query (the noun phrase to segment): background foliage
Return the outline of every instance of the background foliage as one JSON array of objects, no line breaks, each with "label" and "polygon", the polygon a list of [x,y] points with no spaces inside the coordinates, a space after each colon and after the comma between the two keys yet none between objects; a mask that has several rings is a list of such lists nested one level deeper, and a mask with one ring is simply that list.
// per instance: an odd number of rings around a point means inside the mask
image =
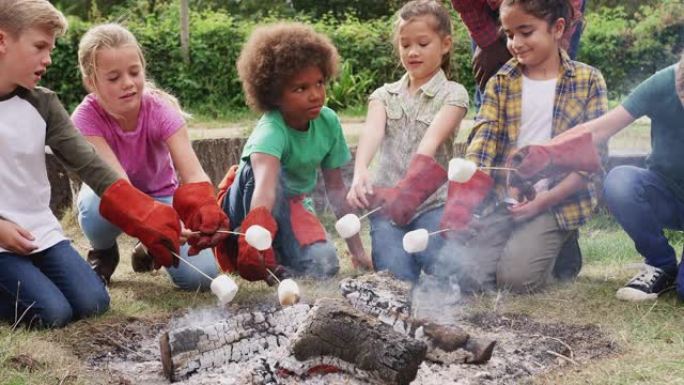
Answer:
[{"label": "background foliage", "polygon": [[[191,61],[187,65],[181,58],[179,36],[179,12],[176,1],[146,0],[95,2],[91,0],[61,1],[62,10],[73,9],[68,34],[59,40],[53,55],[53,64],[42,84],[57,91],[67,106],[72,109],[85,95],[77,66],[77,53],[78,40],[91,24],[106,21],[121,21],[136,34],[144,48],[148,65],[148,73],[160,86],[175,93],[184,105],[192,111],[213,116],[222,116],[245,106],[235,67],[241,46],[255,25],[285,19],[293,19],[312,24],[315,29],[330,36],[344,60],[339,79],[328,88],[331,107],[340,108],[363,104],[371,91],[386,82],[397,80],[403,74],[392,45],[393,21],[388,13],[399,6],[400,0],[381,0],[370,2],[363,0],[332,0],[325,2],[313,0],[270,0],[267,7],[265,0],[191,0]],[[597,2],[590,0],[578,59],[599,68],[603,73],[613,97],[624,95],[636,84],[659,69],[675,62],[684,45],[684,8],[679,0],[645,1],[637,7],[638,2],[628,1],[618,7],[602,7],[592,11]],[[454,50],[452,56],[452,78],[472,90],[473,86],[470,64],[470,41],[465,27],[454,13]],[[360,8],[365,12],[363,18],[358,15]]]}]

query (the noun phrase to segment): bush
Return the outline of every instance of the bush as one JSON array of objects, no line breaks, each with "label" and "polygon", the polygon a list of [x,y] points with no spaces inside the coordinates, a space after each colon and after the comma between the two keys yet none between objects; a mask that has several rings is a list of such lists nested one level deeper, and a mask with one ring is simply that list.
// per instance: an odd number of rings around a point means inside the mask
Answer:
[{"label": "bush", "polygon": [[[181,57],[179,38],[179,12],[176,4],[157,8],[157,13],[138,18],[129,17],[126,24],[136,35],[143,46],[148,64],[148,74],[162,87],[176,94],[184,106],[192,111],[212,116],[223,116],[237,109],[246,108],[235,66],[242,45],[255,25],[255,21],[204,8],[191,14],[190,64],[184,63]],[[684,44],[684,10],[676,0],[666,0],[656,6],[642,6],[632,20],[621,7],[586,14],[587,26],[582,37],[579,59],[601,69],[613,96],[625,94],[636,84],[660,68],[675,62]],[[360,20],[354,15],[336,17],[329,13],[318,17],[299,14],[293,18],[311,24],[315,29],[330,36],[339,51],[343,61],[341,78],[330,86],[330,102],[337,107],[365,104],[369,92],[385,83],[398,80],[403,72],[392,45],[393,24],[390,16],[369,20]],[[72,18],[68,34],[59,40],[53,55],[53,63],[44,80],[44,85],[58,92],[65,105],[72,109],[85,95],[77,66],[77,48],[79,39],[91,24]],[[458,17],[454,15],[454,48],[452,56],[452,78],[473,91],[474,87],[470,64],[471,55],[469,34]],[[271,15],[261,18],[260,23],[274,22],[283,16]]]}]

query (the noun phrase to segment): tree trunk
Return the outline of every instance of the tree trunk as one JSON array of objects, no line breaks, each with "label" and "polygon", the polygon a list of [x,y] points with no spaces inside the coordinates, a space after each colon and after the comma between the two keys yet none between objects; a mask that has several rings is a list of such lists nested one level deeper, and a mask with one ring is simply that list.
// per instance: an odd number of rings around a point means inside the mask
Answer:
[{"label": "tree trunk", "polygon": [[189,51],[189,7],[188,0],[180,0],[180,35],[181,51],[184,62],[188,64],[190,60]]}]

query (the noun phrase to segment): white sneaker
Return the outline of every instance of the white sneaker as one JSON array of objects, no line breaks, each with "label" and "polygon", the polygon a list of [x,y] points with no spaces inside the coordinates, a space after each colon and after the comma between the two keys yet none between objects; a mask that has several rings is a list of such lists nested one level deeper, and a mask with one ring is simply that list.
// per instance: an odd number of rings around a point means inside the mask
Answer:
[{"label": "white sneaker", "polygon": [[632,278],[624,287],[619,289],[615,294],[618,299],[635,302],[654,300],[661,294],[674,288],[675,277],[669,274],[662,269],[648,265],[644,265],[644,269]]}]

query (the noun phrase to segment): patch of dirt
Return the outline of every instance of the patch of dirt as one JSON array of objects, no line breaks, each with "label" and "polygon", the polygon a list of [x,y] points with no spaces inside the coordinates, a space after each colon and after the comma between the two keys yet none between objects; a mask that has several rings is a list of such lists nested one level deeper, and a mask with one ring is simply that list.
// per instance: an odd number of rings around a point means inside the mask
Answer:
[{"label": "patch of dirt", "polygon": [[21,371],[25,370],[29,372],[32,372],[41,368],[45,365],[28,354],[19,354],[9,358],[8,361],[9,366],[17,370]]}]

